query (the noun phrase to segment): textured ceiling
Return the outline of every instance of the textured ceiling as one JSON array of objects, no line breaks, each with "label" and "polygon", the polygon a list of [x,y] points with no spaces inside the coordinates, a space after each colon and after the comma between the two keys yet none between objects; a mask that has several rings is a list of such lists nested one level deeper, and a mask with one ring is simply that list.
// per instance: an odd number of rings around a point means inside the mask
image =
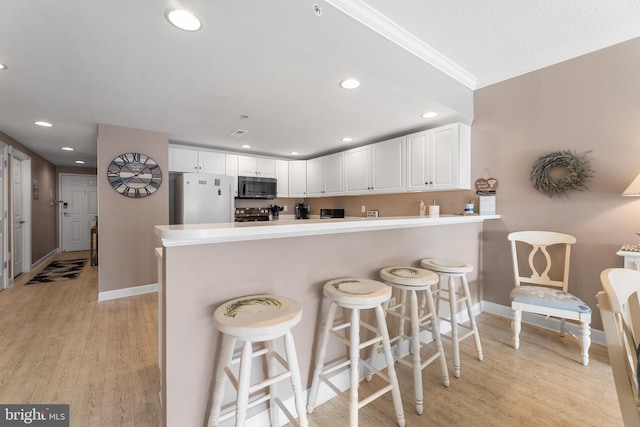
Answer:
[{"label": "textured ceiling", "polygon": [[[10,68],[0,72],[0,130],[58,165],[72,165],[75,159],[85,160],[87,166],[96,166],[96,128],[101,123],[165,132],[173,142],[237,151],[246,142],[254,147],[248,152],[286,157],[294,150],[306,158],[453,121],[472,122],[473,89],[617,43],[640,35],[640,2],[636,1],[378,0],[273,0],[182,0],[180,5],[195,12],[203,22],[203,29],[190,34],[170,26],[163,14],[176,0],[43,1],[33,0],[1,0],[0,5],[0,61]],[[363,83],[359,90],[348,92],[338,88],[338,82],[347,77],[358,77]],[[56,127],[47,130],[33,125],[33,120],[50,120]],[[425,120],[419,115],[433,109],[440,113],[437,119]],[[242,139],[229,136],[239,128],[249,131]],[[344,135],[355,138],[349,146],[339,141]],[[74,153],[61,152],[62,145],[76,148]],[[321,17],[313,13],[314,3],[322,8]]]}]

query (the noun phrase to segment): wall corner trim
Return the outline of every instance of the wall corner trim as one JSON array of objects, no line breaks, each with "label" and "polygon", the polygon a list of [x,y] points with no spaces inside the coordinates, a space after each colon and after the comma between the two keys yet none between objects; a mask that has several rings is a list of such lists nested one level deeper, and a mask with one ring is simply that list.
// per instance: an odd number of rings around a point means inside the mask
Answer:
[{"label": "wall corner trim", "polygon": [[144,294],[156,292],[158,291],[158,283],[143,285],[109,291],[99,292],[98,297],[98,302],[122,298]]}]

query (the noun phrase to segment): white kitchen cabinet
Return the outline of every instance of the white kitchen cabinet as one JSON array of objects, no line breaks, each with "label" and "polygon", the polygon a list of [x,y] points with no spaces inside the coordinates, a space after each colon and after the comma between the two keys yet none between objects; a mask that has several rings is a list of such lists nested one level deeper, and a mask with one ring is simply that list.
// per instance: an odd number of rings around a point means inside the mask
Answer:
[{"label": "white kitchen cabinet", "polygon": [[230,176],[234,179],[233,184],[234,193],[234,197],[238,197],[238,155],[232,154],[225,154],[226,172],[226,176]]},{"label": "white kitchen cabinet", "polygon": [[416,133],[407,136],[407,191],[435,191],[455,189],[470,189],[470,130],[469,126],[459,123],[449,125]]},{"label": "white kitchen cabinet", "polygon": [[371,146],[369,145],[348,150],[344,153],[345,169],[345,193],[350,194],[367,194],[371,192]]},{"label": "white kitchen cabinet", "polygon": [[313,159],[307,160],[306,168],[307,194],[311,197],[322,196],[324,192],[324,158],[321,157]]},{"label": "white kitchen cabinet", "polygon": [[405,191],[405,161],[405,137],[400,137],[378,143],[345,151],[345,169],[346,193],[351,194],[392,193]]},{"label": "white kitchen cabinet", "polygon": [[275,159],[250,156],[239,156],[238,157],[238,176],[253,176],[268,177],[275,178]]},{"label": "white kitchen cabinet", "polygon": [[405,136],[392,139],[371,145],[371,189],[373,193],[391,193],[404,192],[406,189],[406,152]]},{"label": "white kitchen cabinet", "polygon": [[289,193],[289,162],[285,160],[275,160],[275,177],[277,181],[277,198],[284,198],[288,197]]},{"label": "white kitchen cabinet", "polygon": [[339,195],[344,193],[344,181],[343,177],[344,159],[344,152],[334,154],[313,159],[307,161],[307,194],[309,197],[320,196]]},{"label": "white kitchen cabinet", "polygon": [[289,198],[300,197],[306,197],[307,189],[307,185],[306,181],[307,175],[306,171],[307,165],[307,161],[303,160],[297,161],[289,161]]},{"label": "white kitchen cabinet", "polygon": [[169,172],[183,172],[187,173],[192,172],[200,173],[225,174],[226,170],[225,154],[220,152],[171,146],[169,148]]}]

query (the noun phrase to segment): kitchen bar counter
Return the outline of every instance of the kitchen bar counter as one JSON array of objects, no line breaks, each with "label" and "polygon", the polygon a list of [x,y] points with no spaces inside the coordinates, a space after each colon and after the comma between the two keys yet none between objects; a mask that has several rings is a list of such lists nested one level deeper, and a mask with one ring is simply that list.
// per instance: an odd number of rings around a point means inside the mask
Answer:
[{"label": "kitchen bar counter", "polygon": [[[242,296],[268,293],[286,296],[300,302],[303,311],[302,320],[293,330],[304,389],[308,388],[317,346],[317,335],[326,316],[328,304],[322,293],[323,284],[338,277],[357,277],[379,280],[380,268],[398,265],[419,266],[420,259],[428,257],[454,258],[474,264],[475,269],[468,277],[473,302],[478,310],[481,296],[483,221],[501,218],[497,216],[470,216],[453,215],[437,217],[400,217],[291,220],[283,219],[271,222],[158,226],[155,233],[162,241],[162,250],[159,254],[159,309],[162,416],[164,426],[204,426],[209,413],[213,378],[221,344],[221,336],[214,328],[212,314],[225,301]],[[344,345],[331,345],[327,357],[331,359],[345,353]],[[321,387],[318,404],[331,397],[330,392]],[[266,419],[261,418],[251,425],[268,425]],[[227,387],[227,400],[234,396],[233,387]],[[285,401],[290,390],[283,386],[281,390]]]},{"label": "kitchen bar counter", "polygon": [[443,215],[438,217],[386,217],[380,218],[352,217],[327,219],[281,220],[257,222],[248,222],[184,225],[156,226],[156,235],[162,240],[164,247],[252,240],[268,239],[366,231],[457,224],[481,222],[485,220],[498,219],[500,215]]}]

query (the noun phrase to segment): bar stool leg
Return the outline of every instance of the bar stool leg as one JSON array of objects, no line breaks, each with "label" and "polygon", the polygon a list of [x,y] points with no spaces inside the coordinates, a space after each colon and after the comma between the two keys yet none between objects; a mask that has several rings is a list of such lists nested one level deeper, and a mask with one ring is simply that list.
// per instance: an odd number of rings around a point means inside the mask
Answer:
[{"label": "bar stool leg", "polygon": [[236,426],[243,426],[245,422],[249,397],[250,378],[252,361],[252,343],[246,340],[243,345],[242,353],[240,363],[238,389],[237,396],[236,419]]},{"label": "bar stool leg", "polygon": [[407,301],[407,291],[401,288],[400,293],[400,317],[398,323],[398,339],[396,347],[396,353],[399,357],[401,353],[401,346],[404,351],[405,334],[405,321],[404,319],[406,311]]},{"label": "bar stool leg", "polygon": [[451,326],[451,331],[453,351],[454,377],[459,378],[460,376],[460,364],[459,343],[457,323],[457,307],[455,283],[453,276],[449,275],[448,280],[449,298]]},{"label": "bar stool leg", "polygon": [[430,290],[428,289],[424,291],[424,298],[427,308],[431,314],[431,332],[436,345],[436,350],[439,356],[443,382],[444,386],[449,388],[450,382],[444,349],[442,343],[439,327],[438,320],[434,313],[436,313],[434,300]]},{"label": "bar stool leg", "polygon": [[478,329],[476,323],[475,318],[472,312],[471,299],[467,280],[465,275],[461,275],[461,280],[465,296],[465,300],[468,316],[470,320],[470,325],[473,332],[474,338],[477,354],[478,359],[481,361],[483,360],[483,353],[480,339]]},{"label": "bar stool leg", "polygon": [[411,334],[411,350],[413,363],[414,383],[414,389],[416,412],[421,415],[423,412],[423,399],[422,376],[422,371],[420,353],[420,342],[419,338],[420,328],[420,324],[416,291],[412,290],[410,293],[410,312]]},{"label": "bar stool leg", "polygon": [[220,419],[221,408],[227,377],[225,370],[231,363],[236,340],[228,335],[223,335],[223,347],[221,351],[221,357],[217,369],[216,381],[213,395],[211,412],[208,422],[208,427],[214,427],[218,426]]},{"label": "bar stool leg", "polygon": [[330,336],[330,332],[333,326],[334,321],[337,308],[337,303],[331,302],[324,327],[320,348],[316,362],[311,388],[310,387],[308,398],[307,411],[310,415],[313,411],[315,406],[320,380],[320,376],[324,368],[324,360],[325,358]]},{"label": "bar stool leg", "polygon": [[[272,427],[279,427],[279,408],[276,402],[278,397],[277,383],[274,383],[269,386],[269,391],[270,397],[269,406],[270,418]],[[267,372],[270,379],[277,375],[277,371],[276,360],[274,356],[276,349],[274,340],[270,340],[265,343],[267,350],[266,356],[267,366]]]},{"label": "bar stool leg", "polygon": [[349,418],[351,427],[358,427],[358,406],[359,370],[358,368],[360,356],[360,351],[359,347],[360,339],[359,333],[360,323],[360,314],[358,309],[351,309],[350,345],[350,397],[349,401],[350,413]]},{"label": "bar stool leg", "polygon": [[284,337],[286,354],[290,372],[291,372],[291,382],[294,394],[296,410],[298,414],[299,426],[302,427],[308,427],[308,422],[305,407],[302,397],[302,386],[296,350],[292,333],[289,330]]},{"label": "bar stool leg", "polygon": [[401,427],[405,427],[405,421],[399,385],[394,366],[394,359],[391,351],[388,331],[386,323],[384,308],[379,304],[375,309],[378,324],[378,328],[382,337],[382,342],[388,369],[388,376],[392,387],[391,390],[393,402],[398,424]]}]

